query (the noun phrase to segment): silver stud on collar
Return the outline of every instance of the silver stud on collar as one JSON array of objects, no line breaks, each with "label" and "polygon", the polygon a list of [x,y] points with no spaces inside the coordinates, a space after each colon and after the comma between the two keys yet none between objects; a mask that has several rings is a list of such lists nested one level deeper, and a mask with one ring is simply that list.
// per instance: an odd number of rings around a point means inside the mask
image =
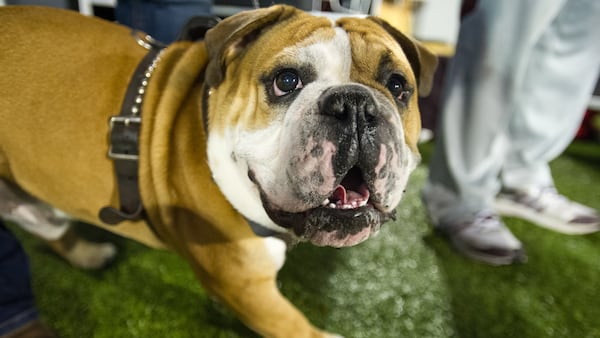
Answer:
[{"label": "silver stud on collar", "polygon": [[145,71],[144,73],[144,77],[141,82],[137,90],[138,95],[136,97],[134,101],[135,102],[131,109],[131,113],[136,117],[141,111],[141,105],[143,101],[144,95],[150,79],[158,63],[159,62],[164,51],[164,49],[159,52]]}]

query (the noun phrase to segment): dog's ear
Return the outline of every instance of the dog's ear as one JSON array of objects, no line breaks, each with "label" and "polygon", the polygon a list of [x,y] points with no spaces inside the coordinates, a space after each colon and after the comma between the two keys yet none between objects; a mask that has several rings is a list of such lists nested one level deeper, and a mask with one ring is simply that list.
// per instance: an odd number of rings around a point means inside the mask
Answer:
[{"label": "dog's ear", "polygon": [[251,43],[256,40],[262,30],[266,29],[275,23],[298,14],[299,10],[293,7],[284,5],[279,5],[271,7],[242,12],[227,18],[222,21],[216,26],[207,32],[205,40],[209,58],[209,62],[206,69],[206,83],[212,87],[218,85],[223,79],[225,68],[228,62],[237,56]]},{"label": "dog's ear", "polygon": [[431,91],[433,83],[433,78],[438,62],[436,56],[420,43],[407,36],[396,29],[391,25],[382,19],[377,17],[369,17],[368,19],[375,22],[387,31],[400,45],[406,55],[417,80],[419,96],[427,96]]}]

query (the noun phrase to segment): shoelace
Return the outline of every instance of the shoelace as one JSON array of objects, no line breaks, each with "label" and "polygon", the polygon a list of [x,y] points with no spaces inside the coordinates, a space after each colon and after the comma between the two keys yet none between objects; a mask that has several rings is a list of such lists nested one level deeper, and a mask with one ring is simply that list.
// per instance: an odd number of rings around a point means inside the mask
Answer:
[{"label": "shoelace", "polygon": [[496,231],[501,223],[498,216],[492,212],[487,210],[483,210],[476,214],[471,226],[476,229],[481,233]]}]

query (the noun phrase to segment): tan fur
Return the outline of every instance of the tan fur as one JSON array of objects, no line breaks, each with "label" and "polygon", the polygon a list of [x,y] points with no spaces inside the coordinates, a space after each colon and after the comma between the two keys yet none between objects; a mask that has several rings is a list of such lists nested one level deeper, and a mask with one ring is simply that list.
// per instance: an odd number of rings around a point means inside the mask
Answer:
[{"label": "tan fur", "polygon": [[[117,205],[116,188],[111,161],[107,157],[107,124],[110,116],[118,114],[129,78],[146,51],[133,40],[129,29],[97,19],[86,19],[77,13],[48,9],[34,9],[18,6],[0,9],[0,20],[3,26],[0,41],[5,47],[0,55],[1,72],[0,85],[0,163],[1,177],[11,177],[28,193],[59,208],[74,217],[90,223],[102,225],[97,216],[98,210],[108,204]],[[155,247],[163,246],[142,222],[129,222],[111,230]],[[35,129],[34,133],[16,132]]]},{"label": "tan fur", "polygon": [[[254,235],[242,216],[230,205],[211,178],[206,152],[207,137],[204,132],[201,109],[203,86],[200,76],[204,74],[210,87],[246,85],[270,65],[261,63],[286,46],[288,40],[306,36],[321,26],[330,26],[328,19],[306,21],[307,15],[289,7],[278,6],[225,21],[207,36],[206,43],[179,42],[170,46],[163,54],[145,95],[140,146],[140,190],[145,209],[160,238],[156,237],[144,221],[124,222],[114,227],[103,224],[98,217],[98,210],[107,205],[119,205],[112,161],[107,158],[109,116],[117,115],[132,73],[146,52],[132,37],[128,28],[69,12],[45,8],[9,7],[0,9],[1,34],[0,75],[0,178],[16,183],[31,195],[55,206],[74,217],[152,246],[170,248],[188,260],[203,286],[221,298],[248,326],[267,337],[324,337],[329,335],[313,327],[278,291],[275,282],[278,267],[270,257],[263,239]],[[269,121],[262,93],[253,93],[250,87],[243,102],[223,102],[212,95],[210,99],[210,130],[216,132],[225,126],[240,123],[250,128],[263,128]],[[268,21],[297,26],[297,37],[277,36],[276,30],[262,29]],[[402,118],[408,126],[407,141],[415,145],[419,112],[413,112]],[[260,48],[245,48],[244,36],[259,33],[271,42]],[[78,240],[70,242],[66,237],[52,245],[67,258]],[[226,105],[245,104],[259,110],[233,114]],[[223,68],[226,63],[232,67],[226,74],[235,74],[235,78],[227,78]],[[396,61],[411,73],[405,59]],[[368,29],[385,30],[371,23]],[[369,64],[354,67],[375,67]]]}]

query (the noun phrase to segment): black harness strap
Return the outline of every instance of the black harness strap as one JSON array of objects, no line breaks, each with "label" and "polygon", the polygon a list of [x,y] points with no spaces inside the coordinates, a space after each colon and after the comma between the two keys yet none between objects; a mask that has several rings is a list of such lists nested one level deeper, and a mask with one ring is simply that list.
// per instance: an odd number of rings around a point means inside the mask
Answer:
[{"label": "black harness strap", "polygon": [[126,220],[137,220],[142,218],[144,209],[141,201],[138,178],[139,158],[139,136],[141,129],[142,100],[150,78],[160,56],[162,49],[151,45],[152,47],[137,67],[130,81],[119,115],[110,117],[110,139],[111,145],[107,156],[113,160],[117,182],[120,205],[119,209],[109,206],[103,207],[98,214],[103,223],[114,225]]}]

